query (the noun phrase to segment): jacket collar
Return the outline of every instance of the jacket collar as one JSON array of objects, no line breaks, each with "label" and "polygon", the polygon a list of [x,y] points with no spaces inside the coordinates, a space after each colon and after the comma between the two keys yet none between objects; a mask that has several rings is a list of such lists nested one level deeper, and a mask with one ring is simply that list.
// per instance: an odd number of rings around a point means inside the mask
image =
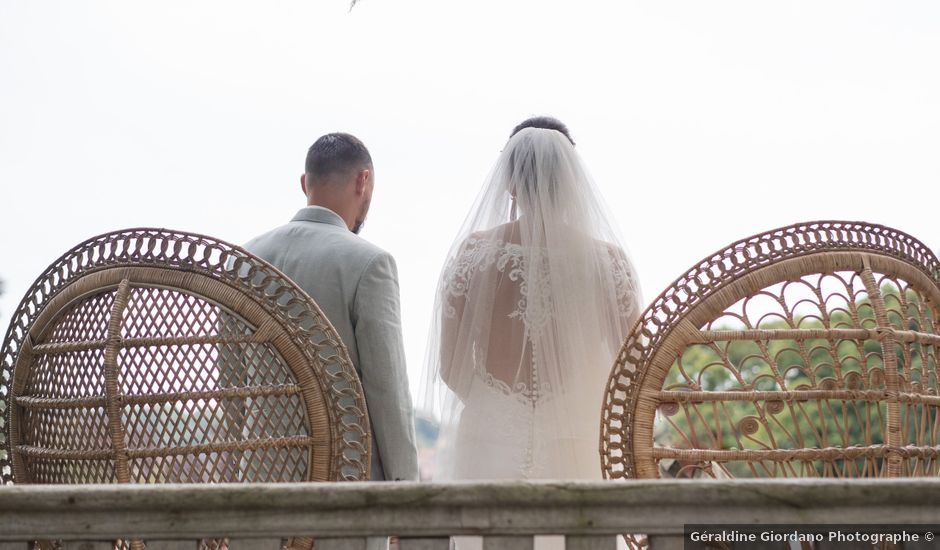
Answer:
[{"label": "jacket collar", "polygon": [[327,208],[318,206],[308,206],[299,210],[291,221],[302,221],[318,223],[323,223],[337,226],[347,230],[349,229],[346,224],[338,214]]}]

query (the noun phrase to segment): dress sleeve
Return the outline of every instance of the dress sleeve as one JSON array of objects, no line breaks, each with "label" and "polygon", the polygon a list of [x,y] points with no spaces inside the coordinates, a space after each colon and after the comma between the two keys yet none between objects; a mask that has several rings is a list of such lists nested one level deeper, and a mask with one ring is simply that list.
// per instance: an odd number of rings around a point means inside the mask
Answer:
[{"label": "dress sleeve", "polygon": [[626,332],[624,338],[631,329],[639,317],[642,299],[635,269],[623,249],[611,245],[608,249],[610,254],[612,274],[615,286],[617,310],[623,324],[623,328]]},{"label": "dress sleeve", "polygon": [[362,384],[376,443],[387,480],[418,480],[418,472],[414,417],[403,347],[397,269],[393,258],[388,253],[380,253],[372,260],[363,273],[358,285],[354,302],[354,327],[358,350]]},{"label": "dress sleeve", "polygon": [[441,330],[440,339],[440,378],[454,393],[463,398],[466,392],[460,387],[461,383],[460,373],[456,371],[457,358],[455,357],[460,326],[464,315],[467,298],[467,293],[470,282],[466,266],[461,267],[464,259],[469,255],[467,243],[464,243],[456,256],[445,269],[443,279],[441,283],[442,301],[440,312],[441,317],[440,322]]}]

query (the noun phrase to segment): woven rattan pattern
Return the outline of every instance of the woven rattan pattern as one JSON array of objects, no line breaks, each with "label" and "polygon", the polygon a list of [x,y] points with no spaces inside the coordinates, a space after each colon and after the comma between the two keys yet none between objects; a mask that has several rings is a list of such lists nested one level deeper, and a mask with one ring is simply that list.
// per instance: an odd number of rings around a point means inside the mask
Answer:
[{"label": "woven rattan pattern", "polygon": [[898,230],[866,223],[825,221],[793,225],[742,240],[700,262],[676,281],[649,306],[622,347],[611,374],[602,411],[601,459],[606,478],[659,477],[670,463],[668,475],[728,477],[836,476],[865,477],[938,474],[940,420],[937,384],[940,367],[940,262],[923,244]]},{"label": "woven rattan pattern", "polygon": [[91,238],[65,254],[40,276],[22,301],[9,328],[0,357],[4,447],[0,463],[3,483],[290,481],[368,479],[370,431],[360,384],[341,341],[312,299],[272,266],[239,248],[204,236],[158,229],[132,229]]}]

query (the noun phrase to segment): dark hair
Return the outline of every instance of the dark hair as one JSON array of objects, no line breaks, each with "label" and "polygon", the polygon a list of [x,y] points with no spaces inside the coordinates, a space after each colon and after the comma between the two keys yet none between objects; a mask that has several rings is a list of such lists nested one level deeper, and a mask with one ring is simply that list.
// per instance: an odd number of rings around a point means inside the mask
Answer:
[{"label": "dark hair", "polygon": [[362,142],[356,137],[346,133],[329,133],[316,140],[308,150],[305,163],[305,171],[315,177],[325,177],[333,174],[346,172],[357,169],[363,166],[372,167],[372,160],[368,150]]},{"label": "dark hair", "polygon": [[574,147],[575,141],[571,138],[567,126],[562,122],[554,117],[546,116],[536,116],[528,119],[517,125],[511,132],[510,138],[520,131],[526,128],[537,128],[555,130],[563,134]]}]

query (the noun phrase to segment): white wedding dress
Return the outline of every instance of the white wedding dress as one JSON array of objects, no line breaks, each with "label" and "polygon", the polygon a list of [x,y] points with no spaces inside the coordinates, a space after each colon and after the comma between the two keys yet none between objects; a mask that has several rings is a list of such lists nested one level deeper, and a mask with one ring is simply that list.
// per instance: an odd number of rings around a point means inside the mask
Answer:
[{"label": "white wedding dress", "polygon": [[605,209],[573,146],[564,135],[554,130],[527,128],[510,138],[453,247],[439,283],[427,363],[425,405],[441,418],[435,479],[601,479],[598,449],[600,417],[606,380],[618,350],[637,317],[641,298],[635,272]]}]

